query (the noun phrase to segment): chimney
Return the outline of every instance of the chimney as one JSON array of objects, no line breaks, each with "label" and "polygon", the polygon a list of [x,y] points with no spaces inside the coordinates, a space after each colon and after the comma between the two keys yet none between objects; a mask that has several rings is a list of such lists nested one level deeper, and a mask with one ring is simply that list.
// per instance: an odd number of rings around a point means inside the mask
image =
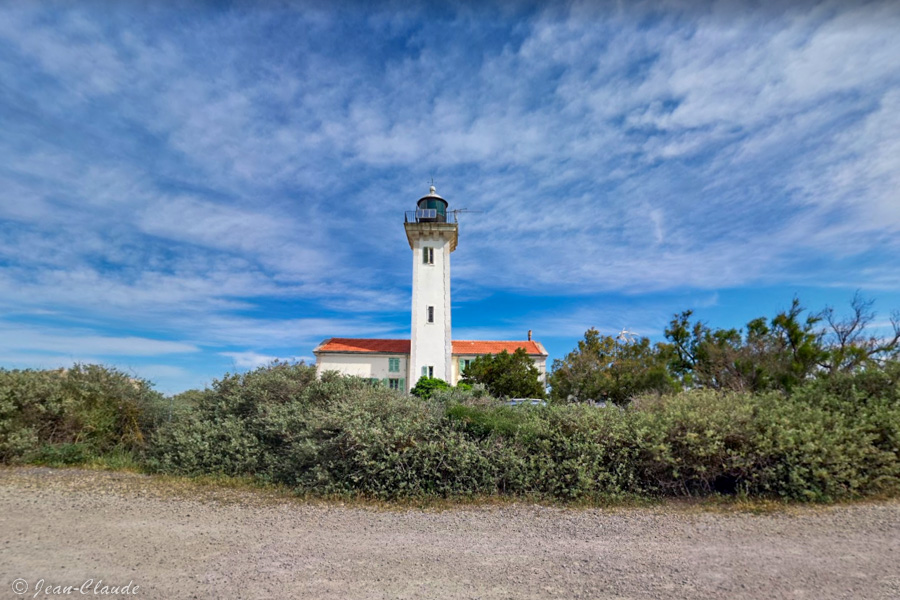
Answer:
[{"label": "chimney", "polygon": [[527,336],[528,341],[532,341],[532,330],[528,330],[528,338]]}]

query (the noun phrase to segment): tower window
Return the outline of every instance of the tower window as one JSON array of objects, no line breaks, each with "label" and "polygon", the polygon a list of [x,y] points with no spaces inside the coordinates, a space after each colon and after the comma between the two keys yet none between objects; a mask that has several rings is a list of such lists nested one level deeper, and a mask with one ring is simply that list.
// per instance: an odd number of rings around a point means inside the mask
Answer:
[{"label": "tower window", "polygon": [[428,247],[423,247],[423,264],[434,264],[434,248]]},{"label": "tower window", "polygon": [[428,306],[427,309],[427,322],[430,323],[434,323],[434,306]]},{"label": "tower window", "polygon": [[421,369],[421,374],[424,378],[425,377],[433,378],[434,374],[434,367],[432,366],[422,366]]}]

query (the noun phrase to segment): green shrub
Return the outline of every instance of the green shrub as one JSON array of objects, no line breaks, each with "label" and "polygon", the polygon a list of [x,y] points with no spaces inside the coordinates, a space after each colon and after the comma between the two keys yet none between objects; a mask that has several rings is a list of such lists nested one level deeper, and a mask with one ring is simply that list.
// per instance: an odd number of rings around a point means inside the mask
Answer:
[{"label": "green shrub", "polygon": [[305,493],[363,495],[382,498],[487,494],[525,495],[561,499],[741,494],[824,501],[895,490],[900,479],[900,408],[895,380],[868,374],[851,381],[811,381],[789,398],[780,393],[746,394],[697,391],[639,399],[627,408],[602,408],[588,405],[508,406],[486,395],[483,389],[446,389],[423,401],[359,379],[330,374],[316,381],[312,367],[278,364],[241,375],[229,375],[203,394],[191,416],[161,428],[155,436],[150,464],[157,470],[186,474],[223,473],[285,484]]},{"label": "green shrub", "polygon": [[430,399],[436,392],[450,390],[451,386],[447,382],[442,379],[433,377],[422,376],[410,391],[413,395],[423,399]]},{"label": "green shrub", "polygon": [[[343,385],[343,379],[330,376],[315,382],[315,368],[301,363],[294,364],[277,362],[244,374],[228,374],[203,393],[192,395],[193,409],[159,428],[154,436],[147,463],[152,470],[194,475],[207,473],[256,476],[277,468],[273,461],[297,424],[290,421],[278,421],[285,418],[283,407],[300,402],[313,406],[332,397],[335,385]],[[363,380],[354,380],[353,384],[359,387],[368,386]]]},{"label": "green shrub", "polygon": [[760,394],[722,394],[707,392],[694,392],[644,403],[641,411],[647,422],[648,437],[641,453],[638,476],[657,493],[665,495],[703,495],[715,492],[779,496],[799,500],[827,501],[882,491],[896,486],[900,475],[900,453],[897,445],[900,409],[897,401],[886,398],[842,398],[829,394],[822,382],[812,382],[800,388],[790,398],[775,392]]},{"label": "green shrub", "polygon": [[483,452],[476,441],[449,427],[438,404],[396,394],[361,394],[349,393],[325,409],[314,411],[297,437],[290,459],[288,475],[295,478],[292,482],[305,491],[328,493],[359,493],[382,498],[431,495],[443,496],[463,493],[486,493],[492,490],[492,466],[487,453]]},{"label": "green shrub", "polygon": [[28,459],[65,463],[77,462],[118,449],[136,452],[143,448],[146,435],[152,426],[151,409],[161,402],[162,396],[153,390],[148,382],[130,376],[114,369],[97,365],[76,365],[71,368],[49,371],[0,369],[0,462],[12,462]]},{"label": "green shrub", "polygon": [[448,386],[446,389],[437,389],[431,394],[431,399],[446,405],[457,404],[462,404],[476,406],[495,406],[501,404],[501,401],[491,396],[483,384],[468,385],[470,384],[461,383],[453,388]]},{"label": "green shrub", "polygon": [[456,404],[448,407],[446,411],[447,416],[452,420],[460,422],[462,429],[474,437],[480,439],[492,436],[499,436],[510,439],[530,439],[538,433],[537,421],[527,407],[512,407],[503,405],[491,406],[474,406],[462,404]]},{"label": "green shrub", "polygon": [[751,396],[707,391],[696,391],[672,396],[641,400],[631,416],[641,432],[640,449],[636,459],[637,477],[644,482],[645,490],[662,495],[703,495],[715,492],[732,492],[745,489],[747,473],[751,472],[756,455],[757,437],[753,430],[754,409]]},{"label": "green shrub", "polygon": [[187,475],[219,474],[287,485],[302,493],[356,495],[382,498],[505,495],[569,500],[738,494],[808,501],[826,501],[900,491],[900,370],[888,368],[807,381],[788,396],[780,392],[750,394],[695,391],[637,399],[625,408],[576,404],[508,406],[487,394],[483,386],[437,390],[429,400],[409,396],[363,379],[327,373],[317,380],[314,368],[303,364],[276,363],[247,373],[227,375],[207,389],[164,399],[145,383],[103,366],[78,366],[67,371],[0,371],[0,456],[4,462],[26,461],[50,465],[91,464],[132,469],[138,464],[155,471]]},{"label": "green shrub", "polygon": [[60,443],[58,444],[45,444],[29,455],[27,457],[27,462],[35,464],[51,466],[65,466],[85,463],[90,457],[90,449],[84,443]]}]

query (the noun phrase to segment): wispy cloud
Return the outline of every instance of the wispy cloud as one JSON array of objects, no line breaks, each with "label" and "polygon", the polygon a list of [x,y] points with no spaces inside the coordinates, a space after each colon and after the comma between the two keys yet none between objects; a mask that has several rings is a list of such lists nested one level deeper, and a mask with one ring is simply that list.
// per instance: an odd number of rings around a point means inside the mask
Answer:
[{"label": "wispy cloud", "polygon": [[[32,347],[5,345],[5,352],[76,352],[70,340],[85,338],[85,354],[127,357],[133,343],[160,357],[179,344],[248,366],[266,357],[307,355],[318,338],[334,335],[403,335],[408,329],[410,258],[400,221],[432,176],[453,207],[482,210],[462,218],[459,249],[453,256],[454,287],[471,299],[498,292],[532,298],[564,296],[587,312],[563,317],[524,304],[500,324],[473,319],[458,326],[465,336],[510,333],[539,312],[541,329],[583,333],[582,323],[619,325],[614,313],[590,320],[591,307],[603,294],[623,294],[657,310],[659,298],[762,286],[851,286],[884,291],[900,286],[896,257],[900,238],[900,145],[900,9],[895,2],[849,3],[830,1],[753,8],[740,2],[522,5],[333,10],[320,5],[151,7],[19,3],[0,7],[0,279],[0,306],[9,316],[0,326],[33,328]],[[640,308],[638,321],[656,322]]]},{"label": "wispy cloud", "polygon": [[254,352],[225,352],[220,355],[230,358],[237,369],[252,369],[270,364],[275,361],[290,362],[309,361],[311,357],[287,356],[281,356],[261,354]]},{"label": "wispy cloud", "polygon": [[97,356],[120,356],[124,357],[153,356],[199,352],[199,348],[193,344],[131,336],[108,336],[96,335],[89,330],[51,330],[29,326],[18,326],[0,323],[0,353],[11,355],[17,352],[24,353],[36,353],[46,356],[52,353],[64,356],[84,355]]}]

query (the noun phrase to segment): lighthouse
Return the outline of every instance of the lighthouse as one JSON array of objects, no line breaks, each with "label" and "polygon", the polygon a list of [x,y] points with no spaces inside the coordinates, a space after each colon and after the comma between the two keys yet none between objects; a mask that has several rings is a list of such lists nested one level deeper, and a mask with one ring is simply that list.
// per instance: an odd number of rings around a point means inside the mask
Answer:
[{"label": "lighthouse", "polygon": [[412,256],[412,297],[410,338],[398,339],[362,338],[328,338],[314,349],[317,375],[331,371],[367,379],[374,384],[380,383],[392,389],[409,392],[422,376],[439,378],[454,386],[458,383],[469,364],[480,356],[524,349],[532,360],[544,381],[548,354],[542,345],[533,339],[529,329],[527,340],[511,341],[451,340],[450,254],[457,248],[458,238],[457,211],[448,211],[448,203],[431,185],[429,193],[417,201],[416,209],[405,213],[404,225]]},{"label": "lighthouse", "polygon": [[458,226],[454,213],[448,211],[448,202],[436,193],[435,187],[431,186],[428,194],[418,200],[416,210],[407,212],[404,226],[413,257],[411,327],[409,370],[411,386],[420,376],[437,377],[447,381],[453,381],[452,360],[450,255],[456,249],[458,241]]}]

